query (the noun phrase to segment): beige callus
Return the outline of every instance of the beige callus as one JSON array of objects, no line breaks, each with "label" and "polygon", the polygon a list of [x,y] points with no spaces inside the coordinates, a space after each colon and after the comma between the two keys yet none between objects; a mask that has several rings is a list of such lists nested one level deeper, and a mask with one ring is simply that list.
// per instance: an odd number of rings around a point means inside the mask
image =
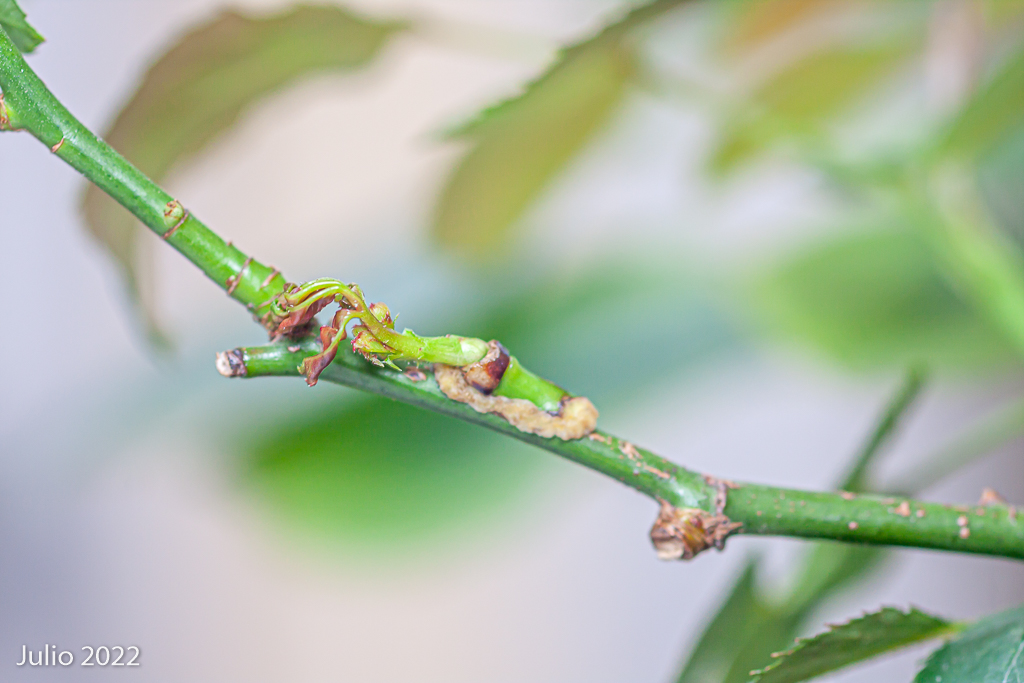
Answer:
[{"label": "beige callus", "polygon": [[715,547],[721,550],[727,537],[741,527],[741,523],[733,523],[725,516],[694,508],[678,508],[661,500],[661,509],[650,534],[651,539],[660,560],[689,560],[710,547]]},{"label": "beige callus", "polygon": [[574,397],[564,402],[558,415],[553,415],[539,408],[528,400],[487,395],[470,385],[459,368],[441,364],[434,364],[434,375],[442,392],[449,398],[468,405],[478,412],[498,414],[521,431],[535,434],[545,438],[556,437],[565,440],[581,439],[595,430],[599,412],[586,397]]}]

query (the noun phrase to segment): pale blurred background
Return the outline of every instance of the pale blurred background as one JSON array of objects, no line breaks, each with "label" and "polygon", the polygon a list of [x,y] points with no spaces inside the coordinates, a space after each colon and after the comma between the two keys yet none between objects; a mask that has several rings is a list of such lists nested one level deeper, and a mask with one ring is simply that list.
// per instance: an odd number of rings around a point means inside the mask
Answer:
[{"label": "pale blurred background", "polygon": [[[690,563],[657,562],[646,535],[656,511],[648,500],[609,480],[530,448],[323,383],[311,390],[298,380],[226,381],[213,370],[214,352],[261,339],[247,315],[171,249],[152,249],[156,308],[175,350],[159,352],[148,343],[113,262],[85,231],[78,210],[84,181],[27,134],[0,134],[0,285],[8,307],[0,370],[0,678],[4,680],[541,682],[670,681],[750,552],[765,556],[768,577],[783,582],[799,542],[738,538]],[[428,227],[435,198],[465,146],[441,135],[542,70],[560,45],[595,31],[622,5],[595,0],[362,0],[345,4],[371,17],[421,19],[421,29],[394,38],[371,64],[353,73],[316,75],[260,101],[198,157],[176,168],[165,184],[218,233],[297,280],[327,275],[353,282],[400,314],[399,323],[428,334],[498,329],[523,361],[600,405],[603,427],[690,467],[733,479],[819,489],[832,487],[902,377],[901,361],[848,365],[786,336],[765,333],[738,290],[747,274],[848,226],[857,207],[816,173],[770,155],[719,181],[706,168],[719,120],[684,94],[634,87],[607,123],[524,214],[506,256],[482,270],[431,240]],[[287,6],[276,0],[21,0],[32,23],[48,38],[29,62],[70,110],[95,131],[106,130],[150,63],[187,29],[230,6],[264,14]],[[809,629],[883,605],[914,606],[962,620],[1024,601],[1024,564],[903,549],[868,582],[823,604]],[[1024,379],[1019,361],[939,370],[881,468],[884,475],[902,472],[991,411],[1021,395]],[[726,94],[738,81],[706,61],[706,4],[675,12],[643,32],[645,53],[653,64]],[[915,136],[923,103],[957,98],[959,60],[940,54],[929,61],[931,90],[891,85],[886,106],[860,124],[877,147]],[[1018,438],[922,494],[932,500],[974,502],[985,485],[1024,503],[1024,443]],[[140,669],[17,669],[22,646],[80,651],[81,645],[139,645]],[[540,303],[553,291],[563,320],[534,325],[502,317],[502,297],[527,291]],[[910,681],[925,647],[823,681]],[[622,357],[622,339],[639,339],[619,313],[627,303],[661,335]],[[375,451],[357,453],[353,445],[378,423],[388,432]],[[579,282],[600,282],[605,300],[578,294]],[[946,3],[934,12],[956,17],[959,3]],[[318,419],[336,429],[305,430]]]}]

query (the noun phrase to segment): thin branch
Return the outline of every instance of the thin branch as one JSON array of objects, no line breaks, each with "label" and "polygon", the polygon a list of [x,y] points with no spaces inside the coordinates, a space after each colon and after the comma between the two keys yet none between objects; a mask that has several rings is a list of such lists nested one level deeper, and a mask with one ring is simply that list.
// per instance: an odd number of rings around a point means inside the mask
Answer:
[{"label": "thin branch", "polygon": [[[740,524],[726,532],[837,540],[876,545],[890,545],[938,549],[1024,559],[1024,514],[1004,505],[969,507],[928,503],[905,498],[847,493],[821,493],[723,481],[685,468],[622,439],[598,430],[581,440],[546,439],[516,429],[499,417],[475,412],[469,406],[446,399],[434,382],[413,374],[372,366],[352,352],[341,352],[320,379],[374,393],[471,422],[537,446],[613,478],[655,500],[681,510],[701,510],[701,523],[721,529],[721,524]],[[229,351],[235,369],[231,374],[238,377],[301,376],[299,367],[305,358],[320,351],[314,342],[306,341],[296,345],[279,344]],[[714,527],[704,546],[715,545]],[[659,517],[662,528],[670,522]]]},{"label": "thin branch", "polygon": [[[582,439],[562,440],[520,431],[498,416],[480,413],[443,395],[436,383],[417,374],[376,367],[345,350],[323,371],[323,379],[365,390],[478,424],[540,447],[609,476],[658,501],[662,508],[651,534],[661,557],[687,559],[711,546],[722,548],[727,535],[737,533],[831,539],[859,543],[921,547],[1024,559],[1024,520],[1018,520],[1015,508],[1000,504],[968,508],[849,493],[816,493],[749,484],[736,484],[693,472],[619,438],[597,431]],[[64,108],[30,69],[10,39],[0,29],[0,128],[27,131],[129,210],[210,277],[215,283],[258,315],[284,289],[285,277],[223,241],[175,200],[82,125]],[[229,352],[218,357],[218,369],[228,376],[251,377],[274,375],[300,376],[300,363],[322,351],[313,338]]]},{"label": "thin branch", "polygon": [[72,116],[31,69],[6,33],[0,31],[0,130],[25,130],[42,142],[54,153],[107,193],[165,241],[180,252],[234,299],[244,304],[254,313],[260,313],[273,297],[282,291],[285,280],[276,270],[254,260],[212,231],[182,205]]}]

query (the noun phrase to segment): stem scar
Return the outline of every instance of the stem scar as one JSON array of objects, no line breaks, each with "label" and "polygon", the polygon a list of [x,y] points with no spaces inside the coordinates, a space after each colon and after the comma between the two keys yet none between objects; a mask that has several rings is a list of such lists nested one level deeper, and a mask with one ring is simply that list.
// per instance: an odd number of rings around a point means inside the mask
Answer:
[{"label": "stem scar", "polygon": [[172,227],[162,234],[161,239],[165,241],[169,239],[188,219],[190,216],[190,211],[185,210],[181,217]]},{"label": "stem scar", "polygon": [[713,515],[707,511],[695,508],[678,508],[663,500],[659,499],[661,506],[658,516],[650,532],[650,536],[659,558],[665,560],[689,560],[710,547],[722,550],[727,537],[742,527],[742,523],[732,523],[727,516],[719,514]]},{"label": "stem scar", "polygon": [[237,274],[228,278],[225,284],[227,288],[227,292],[230,296],[233,294],[241,280],[242,276],[253,261],[253,257],[247,257]]},{"label": "stem scar", "polygon": [[216,368],[221,375],[227,377],[245,377],[247,373],[244,357],[244,352],[240,347],[229,351],[218,353],[216,357]]}]

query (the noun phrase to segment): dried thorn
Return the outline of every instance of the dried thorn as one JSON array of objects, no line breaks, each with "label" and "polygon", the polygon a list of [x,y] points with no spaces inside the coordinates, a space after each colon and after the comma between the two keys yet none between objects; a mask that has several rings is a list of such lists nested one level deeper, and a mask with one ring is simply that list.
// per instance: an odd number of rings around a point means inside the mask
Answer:
[{"label": "dried thorn", "polygon": [[611,439],[600,434],[596,432],[592,433],[588,435],[589,440],[595,441],[609,445],[613,442]]},{"label": "dried thorn", "polygon": [[225,284],[227,287],[227,294],[232,295],[239,284],[244,273],[253,261],[253,257],[247,257],[237,274],[228,278]]},{"label": "dried thorn", "polygon": [[960,527],[966,527],[968,524],[968,519],[966,516],[962,515],[958,517],[957,521],[957,525]]},{"label": "dried thorn", "polygon": [[300,351],[301,347],[297,345],[293,345],[295,346],[289,346],[288,345],[287,350],[292,353],[296,353]]},{"label": "dried thorn", "polygon": [[908,501],[904,501],[894,509],[894,513],[903,517],[909,517],[911,513],[910,505]]},{"label": "dried thorn", "polygon": [[[722,515],[727,504],[728,489],[733,489],[738,488],[736,484],[728,480],[718,479],[709,475],[704,476],[706,484],[716,487],[715,506],[716,514]],[[780,494],[781,498],[785,494]]]},{"label": "dried thorn", "polygon": [[854,500],[857,496],[853,493],[844,491],[839,492],[840,497],[846,500]]},{"label": "dried thorn", "polygon": [[859,526],[857,522],[856,521],[852,521],[848,523],[848,528],[851,530],[856,530]]},{"label": "dried thorn", "polygon": [[161,236],[162,240],[167,240],[189,219],[190,215],[189,211],[185,210],[183,214],[179,220],[168,230]]},{"label": "dried thorn", "polygon": [[65,141],[65,137],[63,136],[56,144],[51,147],[51,152],[55,154],[60,150]]},{"label": "dried thorn", "polygon": [[275,266],[270,273],[261,284],[261,288],[267,287],[280,272]]},{"label": "dried thorn", "polygon": [[970,534],[970,529],[966,526],[961,528],[959,532],[959,536],[961,539],[965,539],[969,538]]},{"label": "dried thorn", "polygon": [[1006,499],[992,488],[987,487],[983,489],[979,502],[979,505],[987,506],[998,505],[1006,505],[1007,503]]}]

